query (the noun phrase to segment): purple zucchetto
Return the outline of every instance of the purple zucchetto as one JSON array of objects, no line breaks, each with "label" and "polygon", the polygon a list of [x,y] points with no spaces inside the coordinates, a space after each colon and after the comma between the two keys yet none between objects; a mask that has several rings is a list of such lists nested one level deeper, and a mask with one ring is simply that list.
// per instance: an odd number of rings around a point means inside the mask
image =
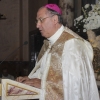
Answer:
[{"label": "purple zucchetto", "polygon": [[45,7],[55,11],[59,13],[61,16],[62,12],[61,9],[55,4],[46,4]]}]

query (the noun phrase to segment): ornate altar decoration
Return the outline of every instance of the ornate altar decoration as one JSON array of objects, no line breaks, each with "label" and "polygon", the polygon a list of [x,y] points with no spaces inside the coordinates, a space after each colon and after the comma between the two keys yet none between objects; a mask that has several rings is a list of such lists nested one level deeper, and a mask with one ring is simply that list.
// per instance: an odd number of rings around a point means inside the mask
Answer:
[{"label": "ornate altar decoration", "polygon": [[83,8],[82,6],[83,15],[79,16],[78,18],[74,19],[74,29],[75,29],[74,31],[79,34],[83,34],[87,35],[87,39],[91,44],[93,48],[94,52],[93,66],[97,81],[98,80],[100,80],[100,2],[99,0],[98,4],[86,4]]},{"label": "ornate altar decoration", "polygon": [[90,42],[92,46],[94,51],[94,55],[93,64],[94,70],[96,77],[97,80],[100,80],[100,28],[96,30],[89,30],[87,31],[88,39],[89,43]]}]

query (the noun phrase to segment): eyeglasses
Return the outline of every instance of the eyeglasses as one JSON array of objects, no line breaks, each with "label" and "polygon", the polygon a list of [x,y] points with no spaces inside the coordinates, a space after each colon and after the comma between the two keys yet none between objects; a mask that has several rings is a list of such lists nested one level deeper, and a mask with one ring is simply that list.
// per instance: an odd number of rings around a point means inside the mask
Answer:
[{"label": "eyeglasses", "polygon": [[53,16],[55,16],[53,15],[51,16],[49,16],[44,18],[40,18],[34,22],[36,23],[36,24],[40,21],[42,24],[44,20]]}]

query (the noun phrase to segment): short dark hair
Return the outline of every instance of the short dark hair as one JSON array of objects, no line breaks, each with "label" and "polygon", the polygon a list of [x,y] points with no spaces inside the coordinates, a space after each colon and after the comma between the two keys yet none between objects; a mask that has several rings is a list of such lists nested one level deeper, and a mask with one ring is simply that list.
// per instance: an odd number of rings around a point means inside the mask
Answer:
[{"label": "short dark hair", "polygon": [[61,15],[57,12],[48,8],[46,9],[53,15],[57,15],[58,16],[58,20],[60,24],[63,24],[63,19]]}]

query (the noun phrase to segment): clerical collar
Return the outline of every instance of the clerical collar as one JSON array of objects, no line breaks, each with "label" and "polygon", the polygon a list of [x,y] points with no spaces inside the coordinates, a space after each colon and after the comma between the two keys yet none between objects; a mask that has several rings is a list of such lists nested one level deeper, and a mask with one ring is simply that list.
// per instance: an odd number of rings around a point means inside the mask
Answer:
[{"label": "clerical collar", "polygon": [[56,32],[54,35],[49,38],[47,38],[50,42],[51,45],[53,45],[60,36],[64,30],[64,26],[62,25]]}]

